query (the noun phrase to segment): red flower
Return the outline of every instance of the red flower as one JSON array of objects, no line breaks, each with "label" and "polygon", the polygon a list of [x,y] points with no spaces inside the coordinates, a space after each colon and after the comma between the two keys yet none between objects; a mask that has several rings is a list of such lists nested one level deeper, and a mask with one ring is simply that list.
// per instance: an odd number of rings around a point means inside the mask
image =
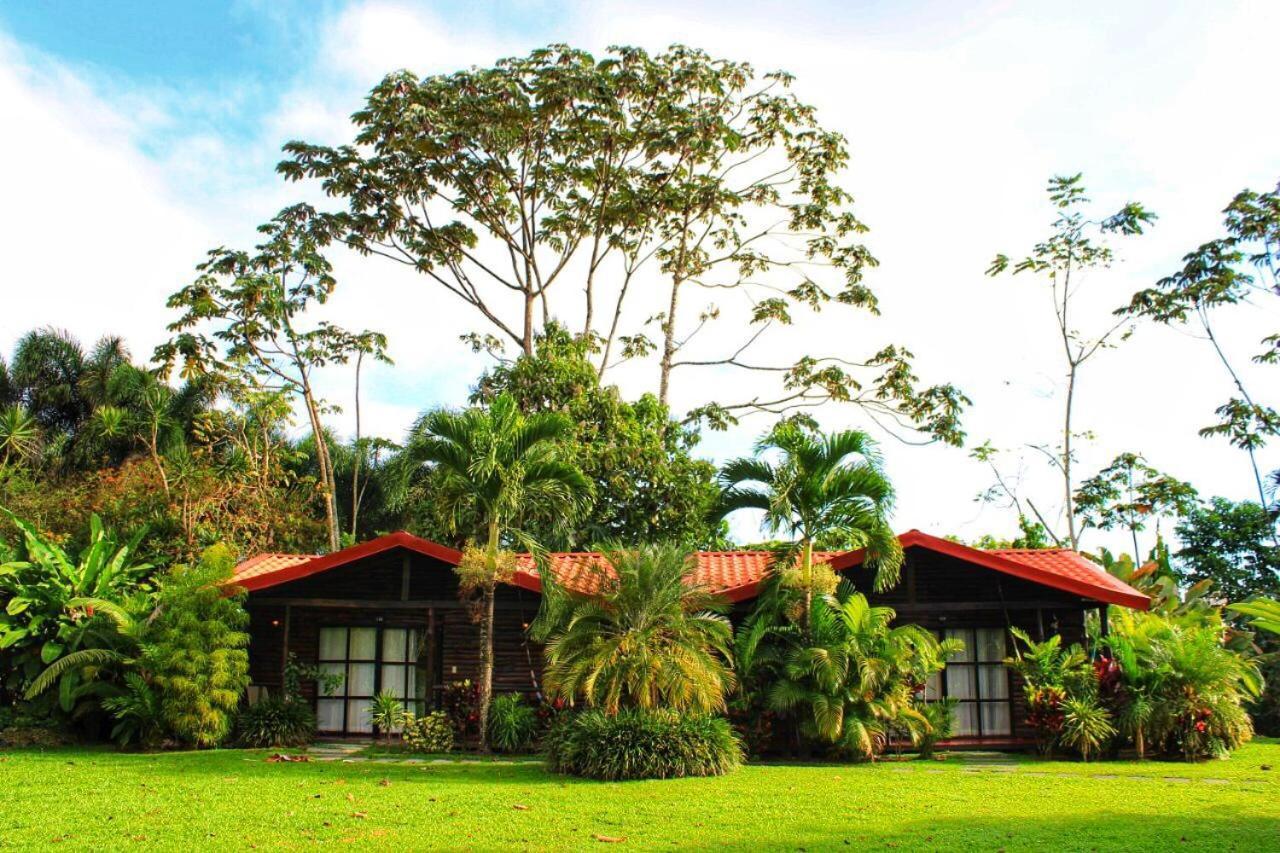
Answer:
[{"label": "red flower", "polygon": [[1197,731],[1202,733],[1206,731],[1206,724],[1202,721],[1195,723],[1195,728]]}]

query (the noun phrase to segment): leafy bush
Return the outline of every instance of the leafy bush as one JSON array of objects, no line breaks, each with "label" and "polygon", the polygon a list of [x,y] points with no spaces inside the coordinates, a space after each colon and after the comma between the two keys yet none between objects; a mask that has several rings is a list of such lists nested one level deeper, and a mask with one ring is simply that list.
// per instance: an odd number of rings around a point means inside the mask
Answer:
[{"label": "leafy bush", "polygon": [[230,550],[219,545],[207,549],[194,566],[176,566],[163,577],[157,600],[157,616],[149,628],[143,654],[143,667],[152,673],[154,683],[159,689],[166,726],[182,741],[200,747],[216,746],[228,735],[235,710],[248,683],[247,615],[241,604],[243,593],[228,596],[222,584],[230,578],[236,561]]},{"label": "leafy bush", "polygon": [[316,733],[316,719],[309,706],[302,702],[275,696],[268,696],[242,710],[237,721],[238,741],[246,747],[260,748],[298,747],[311,743]]},{"label": "leafy bush", "polygon": [[453,748],[455,727],[447,714],[441,711],[435,711],[420,717],[410,712],[405,713],[403,719],[402,739],[405,747],[410,751],[428,753],[441,753],[448,752]]},{"label": "leafy bush", "polygon": [[1069,698],[1062,702],[1062,723],[1059,739],[1061,743],[1080,752],[1083,759],[1087,762],[1091,754],[1095,755],[1110,741],[1116,731],[1111,722],[1111,715],[1094,700],[1087,698]]},{"label": "leafy bush", "polygon": [[951,736],[954,731],[956,699],[947,697],[931,702],[921,703],[918,709],[928,727],[918,727],[913,733],[913,740],[921,758],[931,758],[938,742]]},{"label": "leafy bush", "polygon": [[489,721],[489,743],[497,750],[503,752],[517,752],[528,751],[533,745],[537,738],[540,722],[537,710],[525,702],[522,696],[516,693],[499,695],[494,699],[490,708]]},{"label": "leafy bush", "polygon": [[545,739],[548,764],[553,771],[602,780],[654,779],[721,775],[738,768],[743,758],[741,743],[729,723],[723,718],[705,715],[683,715],[667,710],[633,709],[623,709],[613,717],[598,709],[590,709],[569,717],[553,728]]},{"label": "leafy bush", "polygon": [[143,676],[135,672],[125,674],[125,686],[122,694],[104,699],[102,705],[111,715],[114,721],[110,737],[123,747],[136,743],[143,749],[154,748],[164,739],[164,721],[160,697]]},{"label": "leafy bush", "polygon": [[480,713],[479,709],[480,699],[479,686],[470,679],[452,682],[446,686],[443,697],[444,711],[452,724],[457,738],[464,741],[472,741],[478,739]]},{"label": "leafy bush", "polygon": [[370,722],[375,726],[389,739],[391,734],[402,725],[406,712],[402,702],[392,693],[384,691],[375,696],[367,712]]}]

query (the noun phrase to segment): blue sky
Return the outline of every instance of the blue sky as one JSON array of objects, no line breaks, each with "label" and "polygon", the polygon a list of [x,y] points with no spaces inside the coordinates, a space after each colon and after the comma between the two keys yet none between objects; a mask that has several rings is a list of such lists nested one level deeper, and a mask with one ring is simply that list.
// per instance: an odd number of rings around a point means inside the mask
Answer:
[{"label": "blue sky", "polygon": [[[1280,117],[1265,109],[1280,8],[1269,2],[901,3],[767,3],[627,2],[446,4],[400,0],[198,3],[60,1],[0,4],[0,102],[9,120],[0,142],[12,202],[0,210],[6,262],[0,281],[0,353],[30,327],[56,322],[88,341],[107,331],[124,333],[139,356],[157,344],[168,316],[163,297],[184,283],[207,248],[251,241],[255,225],[313,190],[280,183],[273,170],[282,143],[293,137],[336,144],[350,138],[347,117],[381,75],[402,66],[427,74],[480,64],[557,40],[599,51],[612,42],[659,48],[677,40],[797,75],[797,91],[817,105],[824,123],[847,134],[854,157],[847,179],[881,265],[868,281],[882,299],[884,318],[847,327],[816,322],[799,333],[863,351],[892,340],[913,348],[925,379],[957,381],[974,399],[969,434],[1009,449],[1010,465],[1024,472],[1027,490],[1053,500],[1053,483],[1026,444],[1052,439],[1063,392],[1049,305],[1028,282],[990,282],[981,273],[995,251],[1016,251],[1041,237],[1050,218],[1040,189],[1051,173],[1084,171],[1100,206],[1138,198],[1161,214],[1159,225],[1090,289],[1100,318],[1122,297],[1172,270],[1181,255],[1217,231],[1218,211],[1241,187],[1269,188],[1280,175]],[[1141,329],[1131,342],[1100,360],[1081,385],[1080,423],[1095,434],[1082,451],[1081,468],[1095,469],[1127,448],[1217,494],[1248,495],[1247,467],[1237,452],[1195,436],[1228,391],[1197,342],[1176,331]],[[377,431],[395,439],[425,405],[460,402],[482,364],[456,340],[476,319],[414,277],[372,261],[342,260],[335,311],[346,322],[387,331],[397,366],[368,376],[367,416]],[[988,477],[962,450],[906,447],[887,441],[886,452],[901,493],[899,526],[969,535],[1010,529],[1010,518],[972,501]],[[1227,324],[1228,337],[1246,349],[1280,319],[1264,304]],[[702,445],[715,458],[742,451],[766,424],[756,420]],[[326,379],[331,399],[346,404],[351,378],[339,372]],[[852,410],[824,413],[827,426],[865,425]],[[626,394],[648,391],[648,375],[620,375]]]}]

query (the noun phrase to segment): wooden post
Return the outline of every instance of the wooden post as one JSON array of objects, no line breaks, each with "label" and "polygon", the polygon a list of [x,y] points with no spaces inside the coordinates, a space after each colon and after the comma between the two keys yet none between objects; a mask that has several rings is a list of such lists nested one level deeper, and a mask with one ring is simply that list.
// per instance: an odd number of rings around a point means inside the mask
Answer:
[{"label": "wooden post", "polygon": [[1109,605],[1104,603],[1099,606],[1100,630],[1100,636],[1106,638],[1109,633]]},{"label": "wooden post", "polygon": [[292,606],[286,604],[284,610],[284,616],[282,640],[281,663],[281,678],[280,687],[282,699],[284,694],[286,682],[285,676],[288,664],[289,654],[289,640],[290,632],[291,612]]},{"label": "wooden post", "polygon": [[401,601],[408,601],[410,589],[410,557],[408,551],[402,556]]}]

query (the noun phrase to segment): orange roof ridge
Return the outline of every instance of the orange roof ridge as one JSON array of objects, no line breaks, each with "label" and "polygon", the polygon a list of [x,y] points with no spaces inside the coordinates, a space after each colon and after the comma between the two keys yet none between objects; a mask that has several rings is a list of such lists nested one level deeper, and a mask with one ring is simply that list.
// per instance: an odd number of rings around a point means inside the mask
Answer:
[{"label": "orange roof ridge", "polygon": [[[978,549],[912,529],[898,537],[904,548],[920,547],[976,565],[1099,601],[1146,609],[1150,599],[1072,549]],[[402,531],[398,531],[324,556],[270,553],[256,555],[237,565],[233,581],[251,590],[265,588],[333,568],[395,548],[404,548],[433,557],[449,565],[458,565],[462,553]],[[696,579],[736,603],[756,596],[772,565],[775,551],[739,549],[696,552]],[[599,590],[603,552],[549,552],[553,573],[564,586],[586,594]],[[533,554],[517,554],[518,568],[512,583],[535,593],[542,588]],[[862,564],[865,554],[859,551],[817,551],[814,555],[840,572]]]}]

